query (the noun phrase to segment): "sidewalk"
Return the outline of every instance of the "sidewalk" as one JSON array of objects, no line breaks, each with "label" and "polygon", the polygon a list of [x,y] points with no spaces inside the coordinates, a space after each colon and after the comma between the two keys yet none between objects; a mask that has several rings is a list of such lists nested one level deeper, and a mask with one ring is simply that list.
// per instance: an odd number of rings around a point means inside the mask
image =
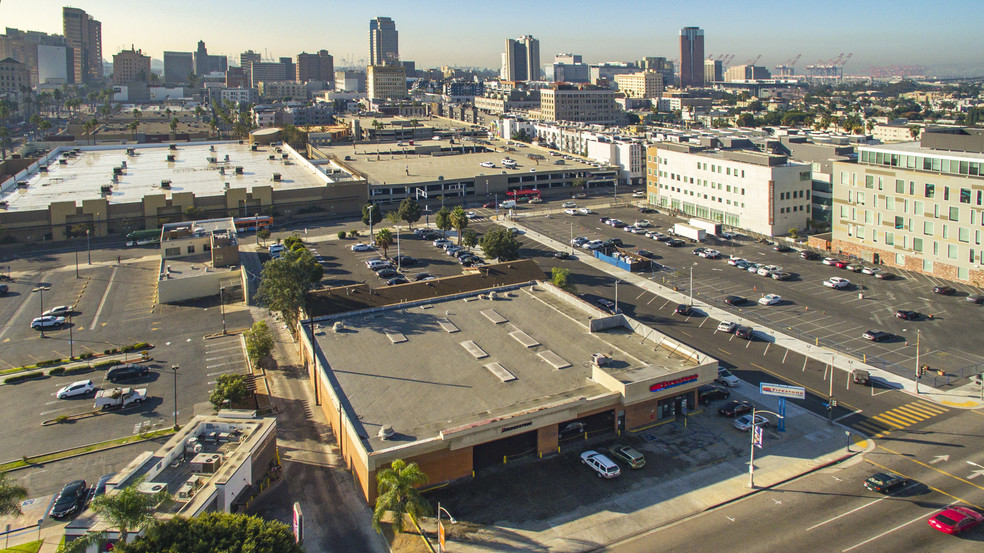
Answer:
[{"label": "sidewalk", "polygon": [[[824,347],[817,347],[772,329],[765,332],[775,345],[793,351],[822,363],[831,363],[837,368],[848,373],[854,369],[863,369],[868,371],[873,379],[884,385],[954,408],[973,409],[984,407],[984,402],[980,398],[980,386],[969,383],[951,390],[942,391],[924,384],[920,386],[917,382],[867,364]],[[676,303],[687,303],[691,300],[687,295],[663,286],[640,274],[630,273],[595,258],[590,251],[584,250],[577,253],[578,260],[614,277]],[[521,228],[527,237],[555,250],[566,251],[570,246],[531,229],[514,219],[510,221],[494,221],[499,225]],[[727,312],[694,298],[693,304],[715,320],[728,320],[762,329],[760,324],[745,319],[732,312]]]}]

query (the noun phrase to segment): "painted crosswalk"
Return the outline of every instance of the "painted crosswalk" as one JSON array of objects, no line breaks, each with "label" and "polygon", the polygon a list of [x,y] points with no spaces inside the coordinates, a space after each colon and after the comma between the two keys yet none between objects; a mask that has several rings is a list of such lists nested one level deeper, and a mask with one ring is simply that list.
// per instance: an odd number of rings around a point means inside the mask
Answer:
[{"label": "painted crosswalk", "polygon": [[865,420],[853,424],[854,427],[868,434],[873,438],[880,438],[895,430],[902,430],[909,427],[947,412],[950,410],[927,401],[919,400],[883,412],[872,416]]}]

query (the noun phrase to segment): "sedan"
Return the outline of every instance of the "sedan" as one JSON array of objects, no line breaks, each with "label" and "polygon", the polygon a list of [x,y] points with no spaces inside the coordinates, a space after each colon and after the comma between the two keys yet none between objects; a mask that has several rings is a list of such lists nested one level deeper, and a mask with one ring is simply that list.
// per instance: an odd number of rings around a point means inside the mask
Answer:
[{"label": "sedan", "polygon": [[783,253],[792,251],[792,248],[784,244],[777,244],[773,249],[777,252]]},{"label": "sedan", "polygon": [[568,215],[574,216],[578,215],[578,211],[576,209],[570,208],[572,209],[566,209],[565,208],[564,213]]},{"label": "sedan", "polygon": [[932,517],[927,521],[929,525],[943,533],[952,534],[957,534],[984,522],[984,516],[971,508],[960,506],[951,506],[941,511]]},{"label": "sedan", "polygon": [[571,254],[565,251],[558,251],[553,254],[553,257],[557,259],[564,260],[572,258]]},{"label": "sedan", "polygon": [[414,276],[414,281],[421,281],[430,279],[434,279],[435,277],[429,273],[424,272],[420,273],[419,273]]},{"label": "sedan", "polygon": [[567,201],[562,204],[563,209],[564,208],[575,208],[577,207],[575,202],[571,201]]},{"label": "sedan", "polygon": [[92,380],[81,380],[72,383],[59,389],[55,396],[59,399],[64,399],[84,395],[95,392],[95,386]]},{"label": "sedan", "polygon": [[745,304],[747,300],[743,297],[735,295],[730,295],[725,297],[723,301],[729,305],[738,306]]},{"label": "sedan", "polygon": [[679,239],[673,239],[666,242],[668,246],[673,247],[680,247],[686,244],[685,243],[684,241]]},{"label": "sedan", "polygon": [[675,313],[686,316],[690,316],[693,311],[693,306],[686,304],[679,304],[675,309]]},{"label": "sedan", "polygon": [[711,249],[707,249],[697,255],[701,257],[709,259],[716,259],[721,257],[721,253],[716,250]]},{"label": "sedan", "polygon": [[612,220],[610,218],[606,216],[603,216],[599,218],[599,221],[604,224],[610,224],[608,223]]},{"label": "sedan", "polygon": [[474,219],[478,217],[477,213],[473,211],[470,211],[466,212],[466,218],[469,219]]},{"label": "sedan", "polygon": [[864,487],[869,490],[881,493],[886,494],[895,489],[904,486],[908,480],[901,476],[894,474],[880,473],[876,473],[864,481]]},{"label": "sedan", "polygon": [[739,326],[735,331],[735,336],[747,340],[752,340],[754,333],[753,329],[748,326]]},{"label": "sedan", "polygon": [[727,399],[730,397],[730,391],[718,386],[706,385],[698,387],[698,402],[702,405],[708,405],[713,401]]},{"label": "sedan", "polygon": [[[752,414],[747,414],[737,418],[736,418],[733,424],[735,428],[741,431],[749,431],[752,425]],[[769,422],[765,416],[754,414],[754,425],[762,427],[768,426]]]},{"label": "sedan", "polygon": [[845,269],[856,273],[858,272],[862,272],[865,267],[862,264],[858,263],[851,263],[853,264],[849,264],[845,267]]},{"label": "sedan", "polygon": [[830,266],[834,266],[834,265],[837,261],[837,259],[829,257],[827,257],[822,260],[822,264]]},{"label": "sedan", "polygon": [[62,305],[50,309],[42,313],[42,316],[63,316],[67,314],[73,310],[70,306]]},{"label": "sedan", "polygon": [[399,255],[392,258],[393,262],[394,262],[401,266],[408,266],[415,265],[418,261],[416,259],[410,256],[404,255]]},{"label": "sedan", "polygon": [[899,310],[895,312],[895,317],[899,319],[906,320],[918,320],[921,315],[918,311],[903,310]]},{"label": "sedan", "polygon": [[84,505],[88,497],[88,492],[87,485],[85,480],[77,480],[66,484],[54,501],[50,513],[53,518],[59,519],[67,517],[80,511]]},{"label": "sedan", "polygon": [[747,264],[747,260],[744,259],[739,257],[732,257],[727,260],[727,264],[733,266],[737,266],[739,262],[743,262]]},{"label": "sedan", "polygon": [[37,330],[45,328],[59,328],[63,326],[66,320],[64,317],[52,316],[42,316],[32,320],[31,324],[31,328]]},{"label": "sedan", "polygon": [[387,267],[380,270],[376,272],[376,275],[381,278],[386,279],[392,278],[398,276],[399,272],[396,269]]},{"label": "sedan", "polygon": [[820,258],[820,255],[815,252],[808,250],[804,250],[800,252],[800,257],[805,260],[815,260]]},{"label": "sedan", "polygon": [[387,286],[391,286],[396,285],[409,283],[409,280],[402,276],[397,276],[386,281]]},{"label": "sedan", "polygon": [[955,294],[956,290],[952,287],[948,286],[937,286],[933,288],[933,292],[937,294],[950,296]]},{"label": "sedan", "polygon": [[596,304],[603,308],[607,310],[611,310],[615,307],[615,303],[613,301],[606,298],[600,298],[596,300]]},{"label": "sedan", "polygon": [[639,210],[640,213],[657,213],[657,211],[651,208],[645,207],[640,207]]},{"label": "sedan", "polygon": [[718,376],[715,380],[715,382],[722,384],[728,387],[736,387],[740,385],[740,380],[732,373],[728,369],[719,367],[718,370]]},{"label": "sedan", "polygon": [[692,254],[695,255],[700,255],[707,250],[703,247],[697,247],[692,250]]},{"label": "sedan", "polygon": [[874,275],[881,270],[880,268],[869,266],[865,266],[861,269],[861,273],[868,275]]},{"label": "sedan", "polygon": [[578,212],[581,214],[587,215],[592,214],[592,210],[591,209],[586,207],[581,207],[583,208],[578,208]]},{"label": "sedan", "polygon": [[723,416],[731,418],[752,412],[753,406],[749,401],[731,401],[718,409],[718,413]]},{"label": "sedan", "polygon": [[649,251],[640,249],[635,252],[635,254],[648,259],[652,259],[656,258],[656,255]]},{"label": "sedan", "polygon": [[884,280],[891,280],[895,278],[895,275],[892,273],[884,271],[877,271],[874,276],[879,279]]},{"label": "sedan", "polygon": [[361,252],[372,251],[372,247],[367,244],[363,243],[356,243],[351,246],[351,251],[357,252]]},{"label": "sedan", "polygon": [[729,321],[721,321],[717,327],[717,331],[721,332],[730,333],[734,332],[738,327],[737,323]]},{"label": "sedan", "polygon": [[638,469],[644,467],[646,462],[644,457],[640,452],[629,446],[616,444],[610,447],[609,450],[612,456],[624,462],[634,469]]},{"label": "sedan", "polygon": [[887,340],[893,337],[893,335],[887,332],[876,330],[868,330],[861,336],[865,339],[876,342],[879,342]]},{"label": "sedan", "polygon": [[847,262],[840,260],[835,260],[833,264],[831,265],[837,268],[845,268],[848,266]]},{"label": "sedan", "polygon": [[792,274],[787,272],[779,271],[778,272],[774,272],[770,275],[772,279],[777,280],[787,280],[791,278]]},{"label": "sedan", "polygon": [[782,297],[776,294],[767,294],[759,299],[758,302],[760,305],[764,305],[766,306],[778,304],[782,301]]},{"label": "sedan", "polygon": [[978,294],[971,294],[966,297],[965,300],[972,303],[977,304],[984,304],[984,295]]},{"label": "sedan", "polygon": [[644,228],[634,226],[632,227],[628,227],[625,229],[634,234],[643,234],[646,232]]},{"label": "sedan", "polygon": [[835,289],[844,289],[850,286],[851,282],[847,279],[839,277],[832,277],[827,280],[823,281],[823,286]]}]

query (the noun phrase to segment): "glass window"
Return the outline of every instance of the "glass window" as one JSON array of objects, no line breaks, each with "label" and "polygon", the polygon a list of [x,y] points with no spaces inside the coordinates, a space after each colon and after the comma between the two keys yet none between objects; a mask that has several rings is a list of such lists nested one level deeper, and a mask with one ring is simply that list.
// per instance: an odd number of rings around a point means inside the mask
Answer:
[{"label": "glass window", "polygon": [[864,214],[864,221],[867,225],[868,224],[872,223],[872,213],[870,210],[866,210]]},{"label": "glass window", "polygon": [[865,205],[865,193],[860,191],[859,191],[857,195],[857,203],[860,205]]},{"label": "glass window", "polygon": [[865,180],[865,187],[870,189],[875,187],[874,186],[874,176],[872,175],[866,175]]},{"label": "glass window", "polygon": [[904,180],[898,179],[896,181],[896,193],[897,193],[901,194],[905,192],[905,185]]},{"label": "glass window", "polygon": [[960,242],[969,243],[970,239],[970,229],[966,227],[958,227],[958,239]]},{"label": "glass window", "polygon": [[934,233],[934,221],[924,221],[924,227],[923,231],[924,235],[928,236],[932,236]]},{"label": "glass window", "polygon": [[924,213],[924,202],[920,201],[913,201],[913,214],[922,216]]},{"label": "glass window", "polygon": [[895,218],[895,226],[894,224],[895,229],[904,229],[904,221],[903,217],[897,216]]},{"label": "glass window", "polygon": [[891,211],[895,209],[895,198],[891,196],[889,196],[885,198],[886,202],[885,206],[887,210]]},{"label": "glass window", "polygon": [[920,238],[913,238],[913,250],[917,252],[922,252],[923,250],[923,240]]},{"label": "glass window", "polygon": [[923,271],[927,273],[932,273],[933,271],[933,262],[932,260],[924,259],[923,262]]},{"label": "glass window", "polygon": [[885,235],[885,244],[890,246],[894,246],[894,233],[892,232],[886,232]]},{"label": "glass window", "polygon": [[959,220],[959,207],[954,206],[949,208],[949,218],[951,221],[958,222]]},{"label": "glass window", "polygon": [[960,195],[959,199],[960,203],[971,204],[971,189],[961,188],[960,191]]},{"label": "glass window", "polygon": [[956,260],[958,255],[958,251],[959,247],[955,244],[951,244],[947,246],[947,258]]},{"label": "glass window", "polygon": [[948,186],[944,186],[944,198],[943,196],[944,201],[949,201],[949,188]]},{"label": "glass window", "polygon": [[848,173],[843,171],[840,174],[840,184],[845,185],[849,184],[848,183]]},{"label": "glass window", "polygon": [[935,184],[925,183],[924,197],[929,198],[934,198],[935,194]]}]

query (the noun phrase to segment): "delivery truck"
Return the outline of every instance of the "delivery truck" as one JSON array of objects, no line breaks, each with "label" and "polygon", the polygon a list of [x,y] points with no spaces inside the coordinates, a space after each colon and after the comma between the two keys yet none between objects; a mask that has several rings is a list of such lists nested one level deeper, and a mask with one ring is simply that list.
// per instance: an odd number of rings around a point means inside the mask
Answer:
[{"label": "delivery truck", "polygon": [[689,225],[696,228],[703,229],[708,234],[717,236],[721,234],[722,230],[722,224],[702,219],[694,218],[689,219]]},{"label": "delivery truck", "polygon": [[672,229],[674,235],[702,242],[706,239],[706,234],[705,230],[683,223],[676,223]]}]

